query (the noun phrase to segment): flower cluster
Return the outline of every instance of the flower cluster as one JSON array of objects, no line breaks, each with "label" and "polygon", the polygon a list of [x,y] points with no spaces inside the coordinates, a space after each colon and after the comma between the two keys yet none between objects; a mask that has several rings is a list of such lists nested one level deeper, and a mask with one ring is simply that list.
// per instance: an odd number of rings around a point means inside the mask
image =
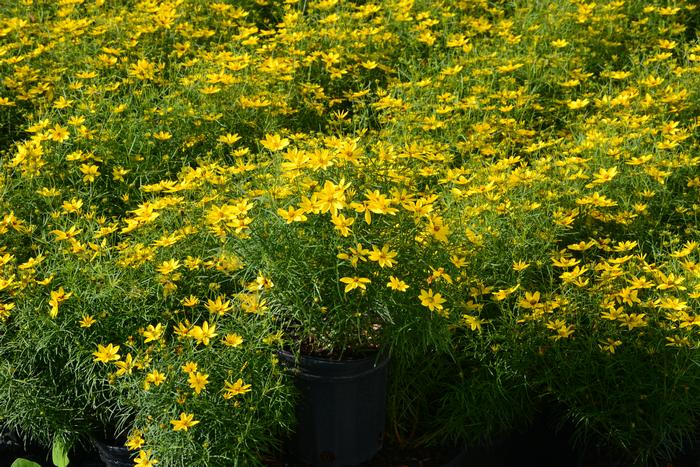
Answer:
[{"label": "flower cluster", "polygon": [[[54,436],[71,441],[115,425],[125,430],[137,465],[224,465],[259,462],[292,426],[293,386],[276,361],[274,350],[284,347],[329,356],[389,347],[394,362],[390,416],[397,438],[422,429],[426,438],[489,436],[528,412],[528,393],[556,400],[580,426],[625,449],[632,459],[645,460],[678,446],[697,424],[700,404],[691,397],[700,384],[696,361],[700,347],[700,231],[697,226],[700,183],[700,44],[695,36],[700,10],[690,1],[473,1],[383,0],[350,3],[341,0],[206,2],[202,0],[23,0],[0,6],[0,381],[0,420],[47,444]],[[441,399],[438,417],[425,403]]]}]

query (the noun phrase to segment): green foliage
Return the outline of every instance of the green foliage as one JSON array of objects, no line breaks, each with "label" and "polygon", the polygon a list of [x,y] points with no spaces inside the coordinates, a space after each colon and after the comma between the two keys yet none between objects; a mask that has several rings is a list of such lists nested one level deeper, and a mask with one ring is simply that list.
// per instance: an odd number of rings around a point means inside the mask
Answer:
[{"label": "green foliage", "polygon": [[11,467],[41,467],[40,465],[35,462],[25,459],[21,458],[17,458],[11,465]]},{"label": "green foliage", "polygon": [[84,441],[94,432],[124,436],[141,466],[258,464],[264,451],[276,449],[292,425],[294,389],[276,363],[274,351],[282,347],[336,356],[379,346],[392,352],[389,432],[401,443],[484,440],[525,422],[548,400],[576,425],[579,438],[603,440],[634,464],[664,460],[694,433],[698,424],[700,267],[698,122],[700,45],[696,32],[700,10],[691,2],[470,1],[380,0],[375,2],[307,1],[22,1],[0,5],[0,264],[0,416],[7,425],[47,446]]},{"label": "green foliage", "polygon": [[52,447],[52,461],[56,467],[67,467],[69,464],[68,451],[65,444],[59,440],[54,440]]}]

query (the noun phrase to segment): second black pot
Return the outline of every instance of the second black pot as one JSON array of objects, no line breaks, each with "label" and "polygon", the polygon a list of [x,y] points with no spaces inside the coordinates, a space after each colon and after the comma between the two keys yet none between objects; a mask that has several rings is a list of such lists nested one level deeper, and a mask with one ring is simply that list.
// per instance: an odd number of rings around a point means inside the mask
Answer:
[{"label": "second black pot", "polygon": [[353,360],[337,360],[315,357],[303,357],[296,363],[293,353],[279,352],[281,362],[294,373],[300,397],[296,412],[298,425],[291,448],[301,462],[320,467],[337,467],[356,466],[371,459],[382,447],[385,423],[388,355],[380,354]]},{"label": "second black pot", "polygon": [[93,442],[98,452],[99,457],[107,467],[134,467],[134,462],[132,458],[132,453],[123,445],[109,444],[103,441],[93,438]]}]

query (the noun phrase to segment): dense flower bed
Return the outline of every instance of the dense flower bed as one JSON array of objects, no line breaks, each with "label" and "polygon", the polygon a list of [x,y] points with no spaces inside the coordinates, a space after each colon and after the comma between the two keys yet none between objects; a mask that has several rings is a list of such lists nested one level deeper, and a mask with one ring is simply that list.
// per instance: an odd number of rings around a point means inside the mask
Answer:
[{"label": "dense flower bed", "polygon": [[278,446],[293,426],[294,388],[274,357],[278,348],[336,356],[382,347],[392,351],[389,431],[397,442],[477,441],[524,423],[542,402],[556,402],[584,436],[603,440],[639,463],[662,459],[696,435],[700,411],[698,218],[700,103],[700,10],[689,1],[438,1],[416,0],[347,1],[21,0],[0,5],[0,421],[45,444],[78,442],[97,432],[126,433],[138,465],[248,465]]}]

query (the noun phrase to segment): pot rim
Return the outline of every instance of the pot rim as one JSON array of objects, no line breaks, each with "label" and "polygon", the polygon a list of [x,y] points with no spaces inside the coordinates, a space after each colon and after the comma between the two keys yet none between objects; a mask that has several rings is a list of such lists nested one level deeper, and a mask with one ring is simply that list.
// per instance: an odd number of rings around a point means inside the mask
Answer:
[{"label": "pot rim", "polygon": [[301,355],[297,359],[295,354],[287,350],[277,350],[276,353],[279,357],[283,366],[298,377],[303,379],[345,381],[360,379],[372,373],[384,370],[390,359],[390,352],[377,351],[365,357],[358,359],[339,360],[321,357]]}]

